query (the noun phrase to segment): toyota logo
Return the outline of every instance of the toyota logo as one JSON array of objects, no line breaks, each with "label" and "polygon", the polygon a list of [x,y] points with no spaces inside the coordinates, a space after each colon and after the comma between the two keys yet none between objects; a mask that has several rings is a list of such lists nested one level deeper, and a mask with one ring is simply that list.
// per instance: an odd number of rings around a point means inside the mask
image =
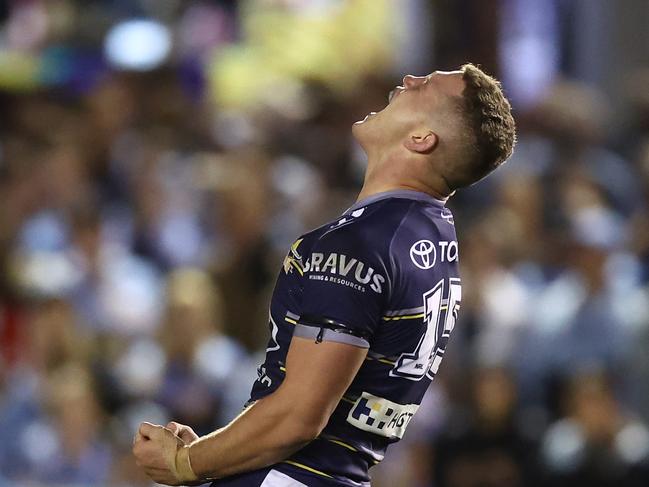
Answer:
[{"label": "toyota logo", "polygon": [[432,268],[435,264],[436,260],[436,249],[432,241],[428,240],[419,240],[413,244],[410,250],[410,257],[413,263],[419,268],[425,270]]}]

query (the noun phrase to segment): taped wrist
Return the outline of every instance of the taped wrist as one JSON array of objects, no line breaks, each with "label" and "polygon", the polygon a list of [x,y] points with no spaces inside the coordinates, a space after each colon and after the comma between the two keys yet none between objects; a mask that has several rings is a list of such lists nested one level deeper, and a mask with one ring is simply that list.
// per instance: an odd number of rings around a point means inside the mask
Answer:
[{"label": "taped wrist", "polygon": [[176,475],[179,480],[185,482],[190,481],[194,481],[198,480],[198,476],[194,472],[191,463],[189,453],[190,455],[190,450],[189,446],[184,446],[177,450],[175,459],[175,463]]}]

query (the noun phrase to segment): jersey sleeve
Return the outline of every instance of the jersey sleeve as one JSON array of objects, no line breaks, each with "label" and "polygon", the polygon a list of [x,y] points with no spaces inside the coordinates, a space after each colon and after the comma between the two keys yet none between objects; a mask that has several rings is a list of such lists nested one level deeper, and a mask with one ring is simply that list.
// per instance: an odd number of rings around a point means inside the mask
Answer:
[{"label": "jersey sleeve", "polygon": [[300,316],[294,332],[294,336],[346,343],[361,347],[368,348],[380,322],[385,301],[389,292],[388,258],[371,238],[372,232],[362,232],[355,229],[339,229],[326,234],[315,243],[304,265],[302,303]]}]

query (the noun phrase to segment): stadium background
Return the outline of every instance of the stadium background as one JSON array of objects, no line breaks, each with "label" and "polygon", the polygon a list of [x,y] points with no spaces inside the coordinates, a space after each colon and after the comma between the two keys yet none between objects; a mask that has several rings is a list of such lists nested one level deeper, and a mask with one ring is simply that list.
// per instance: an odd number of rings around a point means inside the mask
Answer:
[{"label": "stadium background", "polygon": [[363,155],[350,136],[350,124],[386,104],[386,93],[407,73],[422,74],[472,61],[500,78],[514,105],[520,137],[515,155],[498,174],[450,199],[459,236],[465,300],[445,363],[404,439],[374,471],[375,487],[649,486],[649,39],[649,3],[645,0],[250,0],[246,1],[112,0],[4,0],[0,8],[0,486],[147,486],[130,457],[131,437],[139,420],[187,422],[203,434],[232,418],[245,401],[267,338],[267,304],[275,275],[294,236],[338,214],[353,202],[363,176]]}]

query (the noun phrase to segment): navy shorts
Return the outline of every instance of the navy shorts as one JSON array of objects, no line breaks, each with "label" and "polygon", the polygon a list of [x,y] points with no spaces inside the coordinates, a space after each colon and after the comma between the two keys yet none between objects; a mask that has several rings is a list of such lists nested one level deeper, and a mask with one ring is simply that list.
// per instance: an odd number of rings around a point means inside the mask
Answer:
[{"label": "navy shorts", "polygon": [[275,465],[270,467],[229,477],[215,481],[210,485],[213,487],[339,487],[347,485],[337,481],[314,475],[307,472],[302,473],[288,467]]}]

